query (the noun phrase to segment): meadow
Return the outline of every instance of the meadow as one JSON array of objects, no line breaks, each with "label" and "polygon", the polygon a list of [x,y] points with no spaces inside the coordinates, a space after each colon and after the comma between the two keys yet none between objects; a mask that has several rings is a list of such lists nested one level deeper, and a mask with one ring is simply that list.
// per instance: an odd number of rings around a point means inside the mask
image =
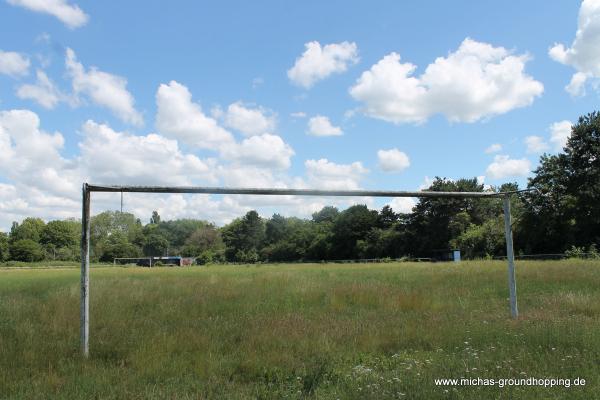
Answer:
[{"label": "meadow", "polygon": [[[471,261],[456,263],[324,264],[237,265],[178,268],[93,267],[91,271],[90,358],[84,361],[79,348],[79,272],[78,268],[0,269],[0,399],[435,399],[600,399],[600,260],[517,261],[517,284],[520,315],[518,321],[509,318],[506,263],[499,261]],[[435,378],[475,378],[585,378],[586,386],[555,387],[499,386],[435,386]]]}]

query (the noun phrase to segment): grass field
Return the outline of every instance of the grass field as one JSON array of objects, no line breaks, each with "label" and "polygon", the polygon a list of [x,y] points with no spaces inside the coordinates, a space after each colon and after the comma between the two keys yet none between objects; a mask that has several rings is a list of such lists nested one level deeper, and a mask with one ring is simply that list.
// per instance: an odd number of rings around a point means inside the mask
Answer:
[{"label": "grass field", "polygon": [[[91,268],[91,319],[90,358],[84,362],[79,352],[79,271],[75,269],[0,270],[0,399],[244,399],[248,398],[389,399],[600,399],[600,261],[571,261],[517,262],[517,275],[520,317],[516,322],[509,318],[506,264],[500,261],[489,261],[435,264],[421,263],[342,265],[327,264],[299,265],[218,266],[183,268]],[[443,387],[434,385],[434,378],[584,378],[587,385],[575,387]]]}]

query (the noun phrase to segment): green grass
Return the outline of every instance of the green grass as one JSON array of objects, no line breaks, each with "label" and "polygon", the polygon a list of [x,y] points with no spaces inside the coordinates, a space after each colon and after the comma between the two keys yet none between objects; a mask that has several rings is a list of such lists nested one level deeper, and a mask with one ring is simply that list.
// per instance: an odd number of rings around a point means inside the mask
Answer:
[{"label": "green grass", "polygon": [[[165,399],[313,398],[318,399],[600,399],[600,261],[517,262],[517,277],[520,317],[516,322],[509,318],[506,263],[497,261],[451,263],[414,263],[363,265],[287,265],[219,266],[184,268],[93,268],[91,274],[90,359],[83,360],[79,352],[79,272],[75,269],[0,270],[0,399]],[[434,378],[585,378],[585,387],[435,387]]]}]

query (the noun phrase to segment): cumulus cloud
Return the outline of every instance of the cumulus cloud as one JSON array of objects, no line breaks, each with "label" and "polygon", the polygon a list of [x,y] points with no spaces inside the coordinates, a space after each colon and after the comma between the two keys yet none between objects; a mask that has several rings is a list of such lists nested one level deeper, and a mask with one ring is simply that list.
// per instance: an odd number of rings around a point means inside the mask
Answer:
[{"label": "cumulus cloud", "polygon": [[290,167],[291,163],[290,158],[294,155],[294,151],[289,145],[284,142],[282,138],[276,135],[264,134],[263,135],[255,136],[245,139],[241,142],[225,146],[221,149],[221,157],[225,160],[245,164],[256,165],[269,168],[278,169],[286,169]]},{"label": "cumulus cloud", "polygon": [[30,64],[30,60],[26,56],[16,52],[7,52],[0,50],[0,74],[8,75],[14,77],[23,76],[28,74]]},{"label": "cumulus cloud", "polygon": [[52,109],[62,100],[66,98],[42,70],[37,70],[37,80],[35,84],[25,84],[20,86],[17,91],[17,96],[22,99],[29,99],[36,102],[46,109]]},{"label": "cumulus cloud", "polygon": [[317,115],[317,116],[310,118],[308,122],[308,127],[307,134],[315,136],[338,136],[343,135],[342,128],[332,125],[328,117]]},{"label": "cumulus cloud", "polygon": [[323,158],[318,160],[309,159],[305,161],[305,165],[308,181],[308,185],[315,188],[347,190],[360,189],[360,181],[369,171],[363,166],[361,162],[354,162],[350,164],[337,164]]},{"label": "cumulus cloud", "polygon": [[525,158],[521,159],[512,159],[507,155],[496,155],[493,162],[486,168],[486,175],[493,179],[499,179],[509,177],[527,176],[531,169],[531,162]]},{"label": "cumulus cloud", "polygon": [[248,136],[259,135],[267,133],[273,133],[276,125],[276,119],[272,112],[261,107],[252,107],[246,106],[241,102],[237,102],[232,104],[228,107],[226,112],[223,116],[225,126],[238,131]]},{"label": "cumulus cloud", "polygon": [[496,115],[505,113],[513,109],[530,105],[543,91],[543,85],[524,72],[528,55],[515,55],[506,49],[466,38],[458,49],[446,57],[438,57],[433,63],[428,65],[423,74],[417,77],[413,75],[417,67],[413,64],[400,62],[400,54],[390,53],[362,74],[350,91],[353,98],[364,103],[363,112],[372,117],[395,123],[422,123],[435,114],[443,114],[451,122],[473,122]]},{"label": "cumulus cloud", "polygon": [[230,132],[220,126],[216,120],[204,114],[199,104],[192,102],[192,96],[187,87],[175,81],[172,81],[168,84],[161,84],[156,94],[157,113],[156,118],[156,128],[161,133],[198,148],[217,150],[222,147],[234,144],[234,139]]},{"label": "cumulus cloud", "polygon": [[551,124],[550,129],[551,138],[550,136],[550,142],[554,144],[555,151],[560,151],[566,146],[568,139],[571,135],[572,129],[572,125],[571,121],[565,120]]},{"label": "cumulus cloud", "polygon": [[415,198],[403,197],[397,197],[387,203],[396,213],[400,213],[405,214],[411,213],[414,206],[416,206],[417,202]]},{"label": "cumulus cloud", "polygon": [[26,186],[30,186],[46,191],[47,195],[56,194],[72,194],[78,191],[73,182],[77,181],[77,175],[69,161],[61,156],[61,151],[64,145],[64,138],[60,132],[48,133],[41,130],[39,117],[34,113],[28,110],[0,111],[0,168],[4,177]]},{"label": "cumulus cloud", "polygon": [[87,176],[100,183],[150,185],[190,185],[200,181],[217,182],[212,171],[216,160],[202,160],[191,154],[184,154],[179,148],[176,140],[172,140],[156,134],[149,134],[145,136],[139,136],[113,130],[107,125],[88,120],[81,129],[85,139],[79,144],[81,166]]},{"label": "cumulus cloud", "polygon": [[288,78],[295,84],[307,89],[313,86],[316,82],[326,78],[332,74],[345,72],[349,65],[358,63],[358,51],[356,43],[345,42],[328,44],[322,47],[320,43],[316,41],[305,43],[305,51],[296,61],[293,67],[287,71]]},{"label": "cumulus cloud", "polygon": [[570,82],[565,88],[570,94],[575,96],[585,94],[585,82],[591,78],[600,78],[600,31],[600,1],[596,0],[584,0],[581,5],[579,12],[578,25],[575,38],[570,48],[566,48],[564,44],[555,43],[549,50],[549,56],[554,60],[565,65],[571,66],[576,70]]},{"label": "cumulus cloud", "polygon": [[80,27],[86,24],[90,17],[82,11],[78,5],[70,4],[65,0],[7,0],[8,3],[17,6],[23,7],[35,12],[45,13],[56,17],[68,27],[72,29]]},{"label": "cumulus cloud", "polygon": [[485,153],[488,154],[499,152],[503,149],[502,145],[497,143],[494,143],[485,149]]},{"label": "cumulus cloud", "polygon": [[404,170],[410,166],[410,162],[409,158],[405,153],[395,148],[387,150],[379,150],[377,153],[378,158],[379,166],[383,171],[390,172],[400,172]]},{"label": "cumulus cloud", "polygon": [[[181,149],[177,141],[157,134],[137,135],[116,131],[107,125],[88,120],[80,129],[79,153],[70,158],[61,156],[65,142],[60,132],[48,133],[41,130],[39,116],[28,110],[0,111],[0,176],[4,182],[0,184],[0,229],[8,229],[12,221],[18,221],[28,216],[36,216],[46,219],[80,217],[81,182],[89,182],[109,184],[164,185],[217,185],[255,187],[308,187],[303,179],[291,176],[286,172],[293,150],[278,136],[267,134],[253,136],[233,145],[229,154],[221,147],[219,154],[221,159],[202,159]],[[148,216],[157,208],[164,218],[201,218],[223,224],[251,209],[257,209],[266,216],[276,211],[285,215],[308,216],[326,204],[349,205],[350,199],[337,201],[291,196],[225,196],[218,198],[205,195],[159,195],[125,194],[125,210],[141,217]],[[119,207],[119,194],[95,193],[92,213]],[[351,167],[356,174],[360,169]]]},{"label": "cumulus cloud", "polygon": [[[85,181],[98,183],[117,184],[180,185],[214,184],[218,182],[218,167],[216,159],[199,159],[196,155],[184,153],[178,146],[177,141],[154,134],[139,136],[113,130],[107,125],[88,120],[81,128],[82,140],[79,144],[79,154],[70,159],[61,155],[65,141],[60,132],[48,133],[41,130],[39,116],[27,110],[0,111],[0,176],[8,182],[0,185],[0,228],[10,227],[10,222],[29,216],[38,216],[46,219],[78,217],[80,213],[81,183]],[[96,212],[112,208],[116,203],[111,197],[98,194],[94,202]],[[141,201],[138,208],[153,207],[154,203]],[[220,211],[219,218],[226,218],[226,206]],[[228,213],[233,214],[240,210],[231,209]]]},{"label": "cumulus cloud", "polygon": [[85,67],[77,60],[75,53],[72,49],[68,48],[66,52],[66,65],[67,71],[72,80],[72,84],[75,95],[85,95],[95,103],[109,109],[119,118],[125,122],[138,126],[143,125],[143,120],[142,115],[134,108],[134,99],[130,92],[126,89],[127,82],[125,78],[98,70],[96,67],[92,67],[86,71]]},{"label": "cumulus cloud", "polygon": [[527,147],[527,152],[530,153],[537,154],[542,153],[548,150],[549,146],[542,137],[533,135],[535,136],[527,136],[525,139],[525,143]]}]

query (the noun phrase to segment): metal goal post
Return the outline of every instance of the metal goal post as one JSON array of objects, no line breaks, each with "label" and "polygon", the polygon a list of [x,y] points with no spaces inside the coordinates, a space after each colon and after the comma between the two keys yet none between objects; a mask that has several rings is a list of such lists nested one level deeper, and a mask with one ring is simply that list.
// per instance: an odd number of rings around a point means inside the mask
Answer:
[{"label": "metal goal post", "polygon": [[502,198],[504,215],[508,268],[508,277],[510,301],[510,313],[512,318],[518,318],[516,283],[510,203],[510,196],[517,192],[448,192],[426,191],[390,191],[368,190],[328,190],[306,189],[258,188],[195,187],[189,186],[170,187],[160,186],[123,186],[97,185],[84,183],[82,189],[82,229],[81,252],[81,292],[80,315],[80,332],[81,350],[85,357],[89,357],[89,299],[90,245],[90,216],[91,193],[96,192],[168,193],[201,194],[272,195],[316,196],[329,197],[377,197],[460,198]]}]

